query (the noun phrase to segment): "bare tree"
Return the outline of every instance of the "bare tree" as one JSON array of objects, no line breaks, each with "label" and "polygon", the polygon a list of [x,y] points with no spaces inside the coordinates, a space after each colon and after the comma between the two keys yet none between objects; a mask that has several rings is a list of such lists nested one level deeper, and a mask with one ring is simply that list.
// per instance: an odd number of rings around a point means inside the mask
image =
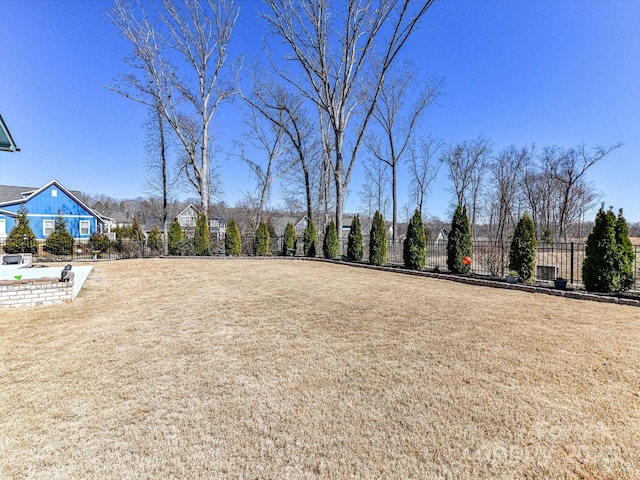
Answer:
[{"label": "bare tree", "polygon": [[476,225],[478,208],[483,181],[492,147],[490,139],[480,136],[472,141],[450,146],[443,154],[442,160],[448,167],[450,179],[456,196],[457,204],[466,206],[470,216],[470,221],[473,235]]},{"label": "bare tree", "polygon": [[[284,85],[273,82],[267,71],[255,65],[251,70],[252,90],[250,94],[244,94],[240,86],[240,81],[237,76],[238,91],[243,100],[284,134],[296,156],[296,163],[299,168],[290,170],[295,172],[293,179],[298,180],[295,184],[302,183],[304,191],[305,205],[308,218],[313,218],[313,191],[314,157],[318,158],[319,141],[307,112],[304,107],[304,98],[300,95],[287,90]],[[286,192],[291,193],[293,189],[289,188]],[[286,198],[293,199],[290,193]]]},{"label": "bare tree", "polygon": [[506,239],[505,232],[515,227],[520,213],[513,209],[519,201],[521,184],[519,180],[522,176],[521,171],[530,161],[534,154],[534,149],[525,147],[519,149],[512,145],[502,150],[490,163],[490,184],[492,188],[490,203],[490,223],[495,226],[493,230],[493,237],[496,243],[501,243]]},{"label": "bare tree", "polygon": [[550,149],[546,148],[535,158],[529,158],[522,167],[521,189],[535,225],[537,234],[543,241],[551,241],[556,222],[555,216],[557,200],[557,181],[551,173],[554,168],[554,155],[548,153]]},{"label": "bare tree", "polygon": [[364,162],[365,174],[365,178],[360,195],[362,205],[368,218],[373,218],[374,212],[378,210],[385,219],[390,201],[387,189],[389,181],[389,175],[387,169],[387,165],[375,158],[370,157]]},{"label": "bare tree", "polygon": [[559,238],[565,240],[568,227],[575,219],[571,217],[574,207],[585,202],[583,197],[588,190],[588,184],[583,182],[584,177],[589,168],[596,164],[612,151],[622,146],[622,142],[609,147],[595,147],[590,155],[583,144],[575,148],[557,150],[557,159],[553,173],[553,177],[559,182],[560,195],[559,216],[558,220],[559,226]]},{"label": "bare tree", "polygon": [[[521,179],[522,191],[526,202],[531,211],[537,231],[544,241],[560,240],[567,241],[569,232],[578,224],[584,220],[584,215],[595,206],[600,197],[595,187],[586,177],[588,169],[601,160],[612,151],[623,145],[619,143],[609,147],[596,147],[590,155],[583,145],[568,149],[556,146],[546,146],[536,158],[530,158],[525,162]],[[577,234],[581,234],[579,227]]]},{"label": "bare tree", "polygon": [[184,8],[179,7],[175,0],[160,0],[161,10],[154,15],[145,9],[142,0],[136,0],[132,3],[125,0],[115,0],[115,5],[106,15],[132,45],[132,53],[126,63],[138,72],[120,76],[120,85],[110,89],[131,99],[159,110],[173,131],[184,150],[182,170],[199,195],[202,211],[207,215],[211,191],[210,179],[211,167],[211,127],[216,111],[220,104],[234,94],[233,86],[224,84],[221,78],[227,59],[227,48],[239,12],[233,0],[184,0]]},{"label": "bare tree", "polygon": [[168,242],[167,244],[169,209],[169,203],[174,184],[170,179],[167,158],[169,149],[165,124],[165,120],[160,109],[158,108],[152,110],[147,126],[147,138],[145,167],[147,172],[145,184],[145,191],[152,197],[159,197],[162,202],[162,214],[160,220],[163,226],[163,250],[166,255]]},{"label": "bare tree", "polygon": [[392,214],[392,239],[395,245],[397,226],[398,203],[397,196],[397,169],[411,142],[415,128],[426,108],[434,103],[441,92],[441,81],[431,80],[427,81],[418,95],[410,106],[406,105],[410,100],[417,87],[415,67],[406,61],[402,68],[395,71],[391,69],[384,79],[379,99],[374,109],[373,118],[381,131],[385,141],[381,142],[376,134],[368,135],[365,141],[367,148],[377,160],[386,164],[391,169],[391,184],[393,209]]},{"label": "bare tree", "polygon": [[318,108],[318,116],[320,124],[319,126],[321,138],[321,180],[319,184],[319,194],[322,213],[322,221],[318,225],[322,228],[329,224],[332,210],[335,212],[335,192],[332,186],[333,164],[332,159],[334,151],[330,123],[325,112]]},{"label": "bare tree", "polygon": [[[413,1],[409,0],[347,0],[344,10],[334,11],[329,0],[264,0],[269,10],[264,16],[272,32],[281,39],[291,52],[287,60],[293,60],[301,69],[302,77],[297,79],[288,72],[282,72],[280,76],[316,104],[326,117],[331,127],[333,139],[334,157],[332,164],[336,199],[336,222],[339,238],[342,237],[342,218],[346,189],[350,179],[357,154],[380,94],[385,76],[421,18],[434,0]],[[348,128],[356,109],[362,109],[362,120],[353,130],[353,141],[349,154],[345,155],[344,146]],[[374,76],[366,82],[374,88],[367,91],[360,88],[368,75]]]},{"label": "bare tree", "polygon": [[420,139],[417,147],[410,145],[408,158],[409,172],[411,177],[410,184],[410,198],[425,217],[424,203],[431,184],[437,176],[442,162],[439,156],[440,150],[445,146],[441,140],[435,139],[430,135]]},{"label": "bare tree", "polygon": [[[244,138],[252,148],[253,152],[250,156],[246,154],[243,143],[239,145],[241,149],[240,157],[248,165],[257,181],[258,186],[257,191],[257,209],[255,217],[255,225],[259,224],[273,184],[289,170],[297,160],[289,155],[285,129],[281,126],[283,121],[284,111],[278,110],[279,120],[273,122],[266,118],[256,108],[247,108],[245,112],[245,125],[249,128]],[[267,155],[263,160],[254,159],[261,151]]]}]

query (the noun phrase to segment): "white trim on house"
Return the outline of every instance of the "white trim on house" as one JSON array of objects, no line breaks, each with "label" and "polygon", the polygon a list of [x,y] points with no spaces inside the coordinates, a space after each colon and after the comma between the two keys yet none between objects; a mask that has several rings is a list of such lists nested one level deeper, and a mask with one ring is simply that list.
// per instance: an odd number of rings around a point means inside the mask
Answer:
[{"label": "white trim on house", "polygon": [[[66,214],[62,214],[63,219],[64,218],[85,218],[89,219],[96,218],[90,215],[78,215]],[[27,213],[28,218],[29,217],[56,217],[62,216],[58,213],[54,214],[35,214]]]},{"label": "white trim on house", "polygon": [[42,232],[44,237],[48,237],[54,231],[55,227],[55,221],[53,220],[43,220],[43,225]]},{"label": "white trim on house", "polygon": [[90,230],[91,222],[88,220],[81,220],[79,223],[79,235],[82,236],[89,236],[90,234]]}]

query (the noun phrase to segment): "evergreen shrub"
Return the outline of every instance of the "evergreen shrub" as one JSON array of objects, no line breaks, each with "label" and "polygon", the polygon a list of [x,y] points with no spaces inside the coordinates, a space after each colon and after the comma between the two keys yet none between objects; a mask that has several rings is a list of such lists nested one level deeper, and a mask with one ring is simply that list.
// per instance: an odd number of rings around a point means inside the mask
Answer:
[{"label": "evergreen shrub", "polygon": [[37,241],[35,236],[30,227],[26,208],[21,207],[18,213],[15,226],[12,228],[7,237],[4,249],[5,252],[10,254],[19,253],[28,253],[37,254]]},{"label": "evergreen shrub", "polygon": [[387,250],[387,243],[384,220],[379,211],[375,211],[370,233],[369,256],[369,264],[380,266],[386,264]]},{"label": "evergreen shrub", "polygon": [[209,228],[207,223],[207,219],[203,212],[197,215],[194,237],[194,243],[195,255],[202,256],[209,255],[209,245],[210,241],[209,234]]},{"label": "evergreen shrub", "polygon": [[257,256],[263,256],[269,254],[269,248],[270,238],[268,228],[266,224],[261,220],[256,231],[255,241],[254,248],[254,254]]},{"label": "evergreen shrub", "polygon": [[178,244],[183,241],[184,237],[182,229],[177,219],[174,219],[170,224],[168,231],[168,255],[180,255]]},{"label": "evergreen shrub", "polygon": [[283,240],[282,255],[287,256],[289,253],[289,249],[295,249],[296,247],[297,237],[294,226],[289,222],[288,222],[284,232]]},{"label": "evergreen shrub", "polygon": [[91,251],[97,251],[104,252],[108,251],[110,242],[108,237],[105,235],[97,233],[93,233],[88,242],[88,246]]},{"label": "evergreen shrub", "polygon": [[634,251],[628,236],[628,227],[621,210],[617,219],[611,208],[605,212],[603,204],[596,216],[593,229],[588,237],[586,245],[586,253],[582,271],[585,288],[589,291],[611,293],[623,292],[631,288],[634,282],[633,273]]},{"label": "evergreen shrub", "polygon": [[174,255],[183,256],[196,256],[196,250],[194,240],[190,238],[183,238],[175,243],[174,247],[174,251],[175,251]]},{"label": "evergreen shrub", "polygon": [[407,234],[403,246],[403,257],[405,267],[412,270],[420,270],[424,268],[426,263],[426,245],[425,230],[420,210],[416,209],[415,212],[408,225]]},{"label": "evergreen shrub", "polygon": [[158,251],[162,250],[163,244],[162,233],[156,224],[153,229],[149,232],[148,243],[149,247],[154,251]]},{"label": "evergreen shrub", "polygon": [[55,219],[54,226],[54,230],[47,238],[44,246],[44,250],[53,255],[67,256],[72,254],[74,239],[67,229],[65,219],[60,215]]},{"label": "evergreen shrub", "polygon": [[615,231],[616,237],[616,243],[618,247],[620,280],[620,291],[626,291],[634,288],[635,279],[634,274],[635,252],[629,236],[628,224],[623,216],[623,212],[620,208],[617,219]]},{"label": "evergreen shrub", "polygon": [[315,257],[317,254],[317,232],[313,220],[310,218],[304,232],[303,242],[304,256],[309,257]]},{"label": "evergreen shrub", "polygon": [[360,219],[359,215],[355,215],[352,220],[352,221],[348,238],[347,257],[353,261],[361,261],[363,257],[363,239]]},{"label": "evergreen shrub", "polygon": [[225,237],[225,254],[232,256],[238,256],[241,254],[242,244],[240,232],[237,225],[236,221],[234,219],[230,219],[227,225]]},{"label": "evergreen shrub", "polygon": [[330,259],[337,258],[339,249],[338,246],[338,240],[336,226],[333,220],[328,223],[325,229],[325,233],[323,243],[323,254],[325,258]]},{"label": "evergreen shrub", "polygon": [[523,282],[528,283],[533,283],[535,276],[537,243],[534,223],[526,211],[516,226],[510,248],[509,255],[509,269],[515,271]]},{"label": "evergreen shrub", "polygon": [[470,269],[470,265],[465,265],[463,261],[464,256],[472,256],[472,241],[469,223],[465,207],[458,205],[454,213],[447,243],[447,266],[450,272],[460,274],[469,273]]}]

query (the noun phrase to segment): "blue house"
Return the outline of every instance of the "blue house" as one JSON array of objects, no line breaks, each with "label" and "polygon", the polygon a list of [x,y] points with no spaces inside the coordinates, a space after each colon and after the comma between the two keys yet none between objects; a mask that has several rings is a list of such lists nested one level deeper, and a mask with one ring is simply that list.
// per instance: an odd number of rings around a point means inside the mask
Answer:
[{"label": "blue house", "polygon": [[[91,209],[80,200],[78,196],[55,180],[38,189],[30,189],[26,187],[16,187],[0,186],[0,239],[4,239],[15,225],[18,213],[22,207],[26,208],[30,226],[37,239],[44,240],[53,232],[55,220],[60,215],[64,218],[69,233],[77,240],[88,239],[94,233],[107,233],[109,228],[109,219]],[[7,197],[16,197],[8,201]]]}]

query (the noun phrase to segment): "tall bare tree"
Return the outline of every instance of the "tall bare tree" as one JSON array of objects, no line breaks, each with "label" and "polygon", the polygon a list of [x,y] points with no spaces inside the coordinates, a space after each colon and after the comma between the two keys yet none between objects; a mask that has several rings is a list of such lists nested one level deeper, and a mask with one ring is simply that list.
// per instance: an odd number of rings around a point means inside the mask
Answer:
[{"label": "tall bare tree", "polygon": [[416,71],[414,66],[406,61],[401,68],[396,69],[392,68],[384,78],[380,95],[373,112],[374,123],[381,130],[384,141],[381,141],[376,132],[367,136],[365,142],[368,149],[377,160],[387,165],[391,171],[392,211],[392,240],[394,244],[397,238],[397,217],[398,213],[397,184],[398,166],[407,151],[413,137],[414,131],[422,115],[427,107],[433,104],[441,93],[441,81],[432,80],[426,81],[416,97],[412,94],[417,90]]},{"label": "tall bare tree", "polygon": [[369,157],[364,161],[365,178],[360,195],[362,206],[364,207],[366,216],[369,220],[373,218],[375,211],[378,211],[385,218],[389,207],[390,199],[388,194],[389,174],[386,164],[373,157]]},{"label": "tall bare tree", "polygon": [[448,166],[449,174],[456,197],[457,205],[467,207],[473,235],[477,221],[478,208],[480,201],[480,195],[492,148],[491,141],[485,137],[481,136],[472,141],[466,141],[461,144],[452,145],[443,153],[442,160]]},{"label": "tall bare tree", "polygon": [[410,190],[409,199],[414,202],[417,207],[422,213],[424,219],[426,213],[424,207],[425,198],[429,190],[431,184],[437,176],[442,162],[439,157],[441,149],[444,147],[444,142],[429,135],[420,139],[417,146],[411,145],[409,149],[409,153],[407,161],[409,167],[410,179]]},{"label": "tall bare tree", "polygon": [[622,146],[622,142],[609,147],[595,147],[592,154],[587,152],[584,145],[573,148],[556,150],[557,154],[553,176],[559,183],[560,194],[559,217],[559,239],[567,240],[567,230],[573,219],[571,217],[572,212],[577,213],[581,208],[574,208],[585,201],[584,195],[588,190],[588,184],[583,182],[584,177],[589,168],[596,164],[612,151]]},{"label": "tall bare tree", "polygon": [[522,169],[529,163],[534,154],[534,149],[525,147],[519,149],[512,145],[504,149],[490,162],[489,171],[489,183],[491,187],[490,212],[490,222],[493,226],[493,237],[497,244],[505,241],[507,229],[514,228],[520,214],[515,208],[520,199],[520,191],[521,185],[520,181]]},{"label": "tall bare tree", "polygon": [[[310,117],[304,106],[304,98],[299,93],[290,91],[281,83],[277,83],[272,80],[268,72],[258,66],[253,66],[251,70],[252,89],[250,94],[245,94],[240,87],[240,80],[237,75],[238,92],[246,103],[283,133],[296,157],[297,169],[290,169],[296,173],[292,176],[303,184],[306,211],[308,218],[313,218],[313,196],[314,158],[318,159],[319,140],[316,134]],[[291,194],[286,196],[291,199]],[[288,193],[293,190],[287,189]]]},{"label": "tall bare tree", "polygon": [[[380,94],[385,76],[420,20],[434,0],[413,1],[409,0],[347,0],[343,9],[335,10],[329,0],[264,0],[268,10],[264,16],[272,32],[281,39],[290,52],[288,58],[300,68],[301,78],[292,76],[290,72],[281,72],[282,77],[318,106],[326,116],[331,128],[333,137],[334,157],[332,164],[336,199],[336,224],[339,237],[342,237],[342,217],[346,190],[354,167],[356,157]],[[345,139],[357,108],[364,112],[358,125],[353,128],[351,148],[346,156],[344,151]],[[372,90],[360,88],[367,77],[374,78],[366,83],[373,86]]]},{"label": "tall bare tree", "polygon": [[[561,240],[566,241],[570,232],[581,222],[587,212],[596,205],[599,198],[596,188],[587,178],[587,170],[623,144],[619,143],[609,147],[595,147],[591,153],[587,152],[584,144],[574,148],[551,146],[544,147],[537,157],[528,159],[525,163],[520,181],[525,201],[532,214],[536,229],[543,241]],[[581,233],[579,227],[577,234]]]},{"label": "tall bare tree", "polygon": [[147,11],[142,0],[115,0],[115,6],[107,12],[108,19],[119,29],[122,36],[131,43],[132,53],[126,62],[134,72],[120,76],[120,84],[110,89],[131,99],[159,110],[185,151],[179,158],[184,159],[183,171],[199,196],[203,213],[207,216],[211,190],[211,126],[216,112],[220,104],[234,94],[234,87],[222,80],[227,57],[227,49],[238,13],[234,0],[184,0],[181,7],[176,0],[162,0],[156,4],[161,8],[157,11]]},{"label": "tall bare tree", "polygon": [[[240,157],[248,165],[257,181],[258,187],[258,204],[255,219],[255,226],[259,224],[273,184],[289,170],[297,160],[289,155],[289,145],[286,139],[286,132],[282,125],[284,121],[282,117],[286,114],[283,110],[277,110],[277,121],[271,121],[255,108],[250,107],[245,110],[245,125],[249,128],[244,137],[246,142],[253,147],[251,155],[247,155],[242,144],[240,146],[242,150]],[[256,158],[261,153],[265,153],[265,158],[260,160]]]},{"label": "tall bare tree", "polygon": [[147,173],[145,184],[145,189],[147,193],[153,197],[159,197],[162,202],[162,211],[161,222],[163,226],[163,253],[167,254],[168,217],[169,219],[169,201],[172,191],[173,183],[169,178],[169,171],[167,158],[169,149],[165,124],[165,120],[159,108],[156,108],[151,111],[150,117],[147,123],[147,143],[146,147],[147,155],[145,162]]}]

